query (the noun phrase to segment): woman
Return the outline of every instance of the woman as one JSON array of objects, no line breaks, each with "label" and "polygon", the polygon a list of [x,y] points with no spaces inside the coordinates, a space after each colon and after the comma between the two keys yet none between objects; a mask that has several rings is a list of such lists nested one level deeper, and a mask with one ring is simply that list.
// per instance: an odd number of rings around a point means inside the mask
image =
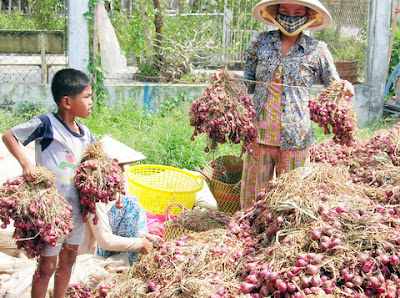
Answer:
[{"label": "woman", "polygon": [[[107,258],[113,255],[124,253],[127,254],[128,260],[131,266],[138,259],[139,253],[147,254],[153,249],[153,244],[163,240],[159,237],[148,233],[147,228],[147,220],[145,211],[136,198],[132,195],[128,194],[122,198],[122,208],[116,208],[116,200],[107,204],[98,202],[96,205],[96,215],[98,219],[97,225],[93,223],[94,214],[90,216],[88,221],[85,225],[85,235],[83,243],[79,247],[78,254],[91,253]],[[122,170],[124,170],[124,165],[132,163],[145,158],[142,154],[107,136],[99,142],[102,142],[104,151],[112,158],[117,159]]]},{"label": "woman", "polygon": [[97,225],[93,223],[93,215],[89,217],[88,221],[85,225],[85,237],[84,242],[80,245],[78,253],[95,253],[100,256],[106,258],[118,254],[126,254],[130,265],[137,261],[140,253],[147,254],[153,249],[153,243],[162,239],[157,236],[147,233],[146,213],[135,197],[131,195],[127,195],[122,200],[123,208],[117,208],[114,202],[109,204],[97,203],[96,208],[96,215],[98,219]]},{"label": "woman", "polygon": [[[331,21],[331,15],[318,0],[264,0],[254,6],[252,12],[254,17],[262,23],[278,27],[279,31],[259,32],[251,40],[248,47],[244,73],[245,82],[256,81],[254,84],[248,83],[248,93],[254,93],[253,102],[257,112],[257,118],[259,130],[259,139],[253,146],[253,155],[247,154],[245,158],[241,191],[241,203],[243,209],[249,206],[254,202],[256,196],[274,176],[278,176],[283,173],[305,165],[309,157],[308,148],[314,140],[308,103],[310,97],[309,89],[316,80],[327,86],[335,80],[340,80],[331,55],[326,44],[305,35],[302,31],[306,29],[311,30],[319,30],[328,27]],[[344,81],[346,95],[350,97],[354,96],[354,88],[350,82]]]}]

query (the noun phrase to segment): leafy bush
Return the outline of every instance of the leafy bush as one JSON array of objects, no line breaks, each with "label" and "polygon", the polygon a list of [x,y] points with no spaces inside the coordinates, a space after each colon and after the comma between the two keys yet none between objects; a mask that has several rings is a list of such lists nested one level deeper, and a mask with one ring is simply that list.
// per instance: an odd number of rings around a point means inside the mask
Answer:
[{"label": "leafy bush", "polygon": [[16,10],[11,13],[0,11],[0,28],[3,29],[12,29],[27,30],[31,30],[38,29],[38,25],[36,24],[34,20],[25,17],[22,13],[22,12]]},{"label": "leafy bush", "polygon": [[36,116],[43,114],[48,113],[48,109],[44,106],[40,105],[36,105],[31,103],[25,102],[16,107],[9,107],[0,109],[0,132],[4,132],[16,125],[23,123],[27,121]]},{"label": "leafy bush", "polygon": [[[139,13],[137,10],[133,10],[131,16],[127,15],[127,11],[123,12],[116,10],[109,14],[110,19],[114,27],[121,49],[124,53],[127,59],[129,59],[135,56],[137,57],[149,51],[149,50],[146,44],[143,27],[144,25]],[[147,24],[147,26],[154,27],[152,23]]]},{"label": "leafy bush", "polygon": [[156,109],[158,115],[162,117],[165,117],[177,110],[181,112],[185,112],[189,110],[189,102],[193,102],[193,99],[189,97],[187,93],[183,92],[183,93],[176,95],[178,96],[168,97],[164,99],[160,102],[155,101],[155,111]]},{"label": "leafy bush", "polygon": [[319,40],[323,41],[327,43],[335,61],[346,60],[357,60],[361,62],[365,59],[366,51],[366,38],[362,35],[359,37],[347,36],[343,34],[339,33],[333,28],[329,28],[324,30],[316,32],[315,37]]},{"label": "leafy bush", "polygon": [[366,46],[366,37],[362,29],[361,35],[356,37],[352,36],[348,36],[339,32],[333,28],[330,28],[316,32],[315,37],[319,40],[323,41],[327,43],[330,51],[335,61],[350,61],[354,60],[358,61],[358,74],[363,77],[365,68]]},{"label": "leafy bush", "polygon": [[31,17],[33,21],[37,24],[38,29],[45,30],[63,30],[66,28],[65,13],[59,14],[56,12],[64,12],[65,8],[63,1],[55,0],[30,0],[31,10],[32,8],[32,13]]},{"label": "leafy bush", "polygon": [[30,4],[32,12],[31,16],[25,15],[22,11],[18,11],[15,6],[10,14],[8,11],[0,11],[0,29],[27,30],[66,30],[65,6],[63,3],[58,0],[30,0]]}]

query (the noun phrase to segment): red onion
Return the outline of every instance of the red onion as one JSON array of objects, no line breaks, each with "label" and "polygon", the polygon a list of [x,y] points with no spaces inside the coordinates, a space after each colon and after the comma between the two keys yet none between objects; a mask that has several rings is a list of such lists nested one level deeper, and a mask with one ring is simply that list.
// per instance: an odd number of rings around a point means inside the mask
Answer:
[{"label": "red onion", "polygon": [[312,234],[312,239],[315,240],[321,239],[320,238],[322,234],[322,232],[320,231],[313,231]]},{"label": "red onion", "polygon": [[260,276],[266,280],[269,278],[270,274],[270,270],[266,269],[265,269],[260,272]]},{"label": "red onion", "polygon": [[246,281],[252,284],[257,284],[258,282],[258,277],[256,275],[252,274],[251,274],[246,277]]},{"label": "red onion", "polygon": [[251,283],[242,283],[241,286],[241,292],[247,294],[245,293],[250,293],[252,290],[256,288],[256,285]]},{"label": "red onion", "polygon": [[319,270],[319,267],[311,264],[309,264],[306,269],[308,274],[312,275],[316,274]]},{"label": "red onion", "polygon": [[287,290],[287,285],[283,280],[279,279],[276,282],[276,287],[281,293],[285,293]]},{"label": "red onion", "polygon": [[269,292],[266,286],[262,286],[260,290],[260,293],[261,297],[267,297],[269,294]]},{"label": "red onion", "polygon": [[397,265],[399,262],[400,261],[398,256],[394,254],[389,257],[389,261],[391,265]]}]

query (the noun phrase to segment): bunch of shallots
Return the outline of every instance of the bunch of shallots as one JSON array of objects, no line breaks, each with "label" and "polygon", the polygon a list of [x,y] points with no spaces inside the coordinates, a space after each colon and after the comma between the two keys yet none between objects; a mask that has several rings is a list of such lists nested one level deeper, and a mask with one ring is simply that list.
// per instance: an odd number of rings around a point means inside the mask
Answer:
[{"label": "bunch of shallots", "polygon": [[316,98],[309,101],[309,105],[311,117],[311,120],[319,124],[319,126],[324,128],[324,132],[326,135],[333,132],[334,136],[334,141],[343,145],[351,146],[354,142],[355,137],[356,117],[351,103],[349,97],[344,95],[344,85],[343,81],[335,81],[330,85],[324,89],[322,93]]},{"label": "bunch of shallots", "polygon": [[191,118],[190,125],[196,127],[191,137],[192,141],[199,133],[205,133],[210,142],[209,146],[205,148],[205,153],[215,150],[218,143],[225,143],[229,141],[232,144],[239,144],[242,140],[242,153],[249,151],[251,154],[251,143],[257,139],[256,128],[253,123],[254,118],[256,113],[253,107],[251,99],[246,92],[245,86],[240,84],[236,81],[231,79],[225,70],[223,70],[214,74],[211,78],[211,85],[203,92],[201,97],[193,102],[189,113]]},{"label": "bunch of shallots", "polygon": [[40,256],[43,247],[46,243],[55,246],[73,230],[73,224],[71,220],[72,208],[65,198],[62,197],[54,186],[55,176],[44,167],[38,167],[34,174],[35,179],[31,182],[26,181],[22,176],[10,179],[4,183],[0,189],[0,219],[3,223],[0,228],[6,228],[13,219],[15,230],[13,236],[16,240],[17,247],[24,250],[30,258]]},{"label": "bunch of shallots", "polygon": [[[82,208],[83,221],[87,222],[89,214],[96,214],[96,202],[101,202],[106,203],[112,201],[117,200],[117,208],[122,208],[121,195],[125,195],[124,179],[122,170],[119,166],[117,160],[109,158],[105,152],[103,151],[101,142],[94,142],[87,148],[83,157],[75,178],[75,184],[80,193],[80,201]],[[95,215],[93,219],[94,224],[97,224],[98,220],[97,216]]]}]

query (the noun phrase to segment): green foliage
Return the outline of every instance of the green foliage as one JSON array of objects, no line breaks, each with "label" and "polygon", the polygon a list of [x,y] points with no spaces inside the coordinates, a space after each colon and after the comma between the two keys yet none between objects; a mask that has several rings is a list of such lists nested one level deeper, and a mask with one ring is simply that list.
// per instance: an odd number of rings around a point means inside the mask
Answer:
[{"label": "green foliage", "polygon": [[205,72],[197,73],[192,73],[189,73],[182,76],[180,80],[186,82],[190,82],[205,83],[209,83],[210,79],[210,74],[209,74]]},{"label": "green foliage", "polygon": [[4,132],[8,130],[14,126],[18,124],[20,119],[18,119],[13,111],[6,109],[0,109],[0,132]]},{"label": "green foliage", "polygon": [[94,57],[92,57],[91,61],[88,66],[88,70],[92,75],[92,88],[94,96],[93,96],[95,103],[95,107],[101,109],[108,94],[108,91],[104,84],[105,78],[102,67],[101,66],[101,57],[98,55]]},{"label": "green foliage", "polygon": [[89,0],[88,3],[88,11],[85,13],[84,14],[85,19],[89,21],[93,21],[94,17],[94,9],[96,4],[98,4],[98,0]]},{"label": "green foliage", "polygon": [[357,60],[363,63],[366,53],[366,38],[363,36],[359,37],[347,36],[337,32],[334,28],[329,28],[324,30],[316,32],[315,37],[319,40],[323,41],[327,43],[335,61],[346,60]]},{"label": "green foliage", "polygon": [[36,24],[34,20],[27,18],[20,12],[16,10],[11,13],[11,14],[7,12],[1,11],[0,14],[0,28],[3,29],[27,30],[31,30],[38,29],[38,25]]},{"label": "green foliage", "polygon": [[[200,15],[181,15],[169,16],[164,16],[163,32],[168,38],[170,40],[184,45],[193,40],[198,39],[200,34],[205,39],[206,39],[210,42],[209,46],[214,47],[219,43],[218,41],[222,39],[222,26],[223,16],[218,17],[214,16]],[[185,31],[181,29],[185,27]]]},{"label": "green foliage", "polygon": [[[94,103],[94,109],[100,110],[103,108],[105,99],[108,95],[108,91],[104,84],[105,78],[101,64],[101,59],[100,55],[95,56],[91,55],[88,67],[88,71],[92,76],[92,87]],[[98,0],[89,0],[88,7],[89,10],[83,15],[88,22],[92,32],[93,32],[94,10],[97,3],[98,5]],[[91,40],[93,41],[93,36],[91,36]],[[92,41],[90,44],[92,49]]]},{"label": "green foliage", "polygon": [[139,64],[138,70],[138,74],[142,76],[155,77],[159,78],[159,72],[154,64],[151,64],[145,61],[145,62]]},{"label": "green foliage", "polygon": [[0,11],[0,28],[3,29],[28,30],[66,30],[66,25],[64,12],[65,8],[64,1],[54,0],[29,0],[29,4],[33,13],[29,16],[24,15],[20,10],[19,12],[15,6],[10,14],[8,11]]},{"label": "green foliage", "polygon": [[40,115],[48,113],[48,109],[42,105],[35,104],[30,102],[22,102],[17,108],[18,113],[21,114],[22,119],[28,120],[34,117]]},{"label": "green foliage", "polygon": [[179,94],[176,96],[164,98],[161,102],[157,103],[158,102],[155,103],[157,107],[155,107],[155,111],[156,110],[158,115],[162,117],[165,117],[177,110],[182,111],[184,110],[187,111],[189,106],[189,103],[193,101],[193,98],[190,98],[187,93],[183,92],[183,93]]},{"label": "green foliage", "polygon": [[31,17],[37,25],[37,29],[46,30],[61,30],[65,29],[65,14],[59,14],[56,12],[64,11],[65,7],[63,1],[55,0],[28,0],[32,10],[32,13]]},{"label": "green foliage", "polygon": [[0,109],[0,132],[4,132],[8,130],[16,125],[23,123],[33,118],[33,117],[48,113],[48,108],[41,105],[36,105],[28,102],[24,102],[13,108],[9,107]]},{"label": "green foliage", "polygon": [[179,3],[178,4],[179,10],[181,12],[191,12],[196,13],[201,12],[205,13],[206,12],[212,12],[221,11],[221,9],[223,9],[224,4],[224,0],[195,0],[187,1],[183,0],[179,0],[175,2]]},{"label": "green foliage", "polygon": [[394,39],[393,44],[391,55],[391,59],[389,69],[389,76],[393,71],[400,61],[400,28],[398,27],[394,29],[395,31]]},{"label": "green foliage", "polygon": [[[127,16],[127,12],[115,11],[109,14],[110,19],[115,29],[118,40],[121,48],[125,55],[127,59],[131,58],[133,56],[138,56],[145,55],[149,50],[146,44],[144,33],[144,25],[138,10],[133,10],[131,16]],[[152,22],[148,22],[147,26],[154,27]],[[151,9],[147,10],[152,14]],[[151,20],[153,16],[149,16]]]},{"label": "green foliage", "polygon": [[357,37],[351,36],[347,36],[339,32],[340,28],[330,28],[316,32],[315,37],[319,40],[323,41],[327,43],[334,60],[335,61],[352,61],[354,60],[358,61],[358,73],[361,78],[364,74],[365,66],[365,60],[367,48],[366,47],[366,37],[364,33]]}]

